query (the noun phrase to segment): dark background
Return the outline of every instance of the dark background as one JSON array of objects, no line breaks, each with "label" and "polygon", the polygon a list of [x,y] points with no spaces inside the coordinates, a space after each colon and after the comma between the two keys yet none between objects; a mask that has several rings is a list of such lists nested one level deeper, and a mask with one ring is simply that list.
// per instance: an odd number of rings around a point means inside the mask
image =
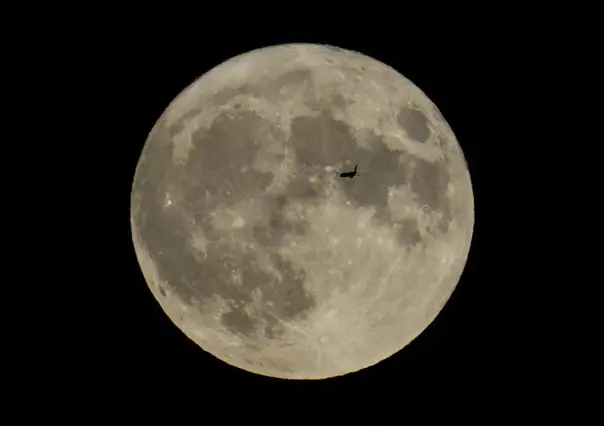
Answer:
[{"label": "dark background", "polygon": [[[226,415],[286,412],[278,421],[294,421],[303,414],[323,412],[379,421],[380,411],[412,409],[414,399],[452,401],[465,413],[477,406],[532,406],[550,382],[545,360],[536,350],[545,326],[530,320],[525,302],[539,274],[534,268],[536,247],[517,233],[518,224],[536,221],[535,192],[525,188],[538,185],[515,172],[526,167],[525,156],[511,154],[511,147],[521,143],[526,153],[532,147],[518,136],[533,125],[516,103],[520,92],[528,98],[539,75],[524,59],[539,57],[543,40],[513,40],[507,32],[475,27],[443,29],[428,36],[417,37],[398,28],[387,32],[375,29],[348,31],[318,25],[304,31],[231,31],[219,33],[201,25],[170,29],[150,24],[132,28],[131,23],[108,21],[103,26],[79,22],[42,44],[51,57],[39,61],[40,68],[52,69],[56,92],[49,98],[69,109],[59,109],[65,120],[52,125],[53,137],[63,139],[70,172],[57,172],[64,185],[53,196],[53,206],[68,206],[67,225],[80,234],[80,242],[67,249],[48,247],[63,259],[72,278],[65,296],[66,307],[54,311],[64,321],[59,333],[44,346],[45,369],[51,372],[48,395],[67,387],[70,403],[94,405],[94,413],[114,413],[142,402],[144,411],[196,412],[215,409]],[[178,93],[209,69],[236,55],[259,47],[292,42],[323,43],[358,51],[390,65],[416,84],[438,106],[459,140],[469,166],[475,197],[475,228],[467,265],[455,292],[433,323],[412,343],[397,354],[368,369],[342,377],[318,381],[286,381],[257,376],[221,362],[189,341],[161,310],[144,281],[131,242],[129,215],[131,185],[140,152],[155,121]],[[423,414],[426,419],[439,410],[434,407]],[[64,238],[61,229],[53,242]],[[198,407],[182,401],[194,399]],[[70,101],[64,99],[69,85]]]}]

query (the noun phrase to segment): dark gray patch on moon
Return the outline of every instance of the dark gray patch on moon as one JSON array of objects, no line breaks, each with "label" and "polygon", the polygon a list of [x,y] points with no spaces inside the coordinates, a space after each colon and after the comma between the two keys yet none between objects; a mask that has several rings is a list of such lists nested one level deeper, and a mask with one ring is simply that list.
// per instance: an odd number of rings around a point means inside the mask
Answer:
[{"label": "dark gray patch on moon", "polygon": [[352,163],[359,163],[359,172],[368,174],[352,179],[340,179],[334,175],[347,197],[354,205],[366,207],[371,206],[375,207],[376,211],[375,219],[382,222],[391,223],[388,202],[388,187],[407,183],[407,175],[400,163],[402,153],[392,150],[380,140],[374,140],[369,149],[359,146],[345,123],[335,119],[328,112],[323,111],[316,117],[297,117],[292,122],[292,134],[290,141],[294,149],[298,162],[307,173],[314,171],[322,171],[324,166],[347,163],[341,171],[352,169]]},{"label": "dark gray patch on moon", "polygon": [[304,290],[304,283],[306,280],[306,272],[302,269],[295,270],[291,262],[278,254],[273,254],[273,262],[280,274],[279,280],[273,280],[269,286],[265,289],[263,296],[266,300],[272,302],[273,312],[280,318],[289,321],[300,316],[300,312],[306,312],[316,305],[316,301]]},{"label": "dark gray patch on moon", "polygon": [[230,304],[230,310],[221,316],[221,321],[224,326],[232,332],[247,335],[252,334],[258,324],[258,319],[252,318],[238,305]]},{"label": "dark gray patch on moon", "polygon": [[[179,294],[187,301],[198,296],[204,296],[206,288],[197,288],[196,284],[200,275],[199,265],[187,243],[189,231],[183,224],[180,216],[171,212],[164,211],[161,197],[149,190],[140,189],[141,203],[135,214],[139,233],[146,246],[150,256],[154,261],[160,277],[164,280]],[[145,173],[148,169],[144,169],[137,174],[137,178]],[[161,168],[166,168],[164,163]],[[158,181],[158,186],[162,185]]]},{"label": "dark gray patch on moon", "polygon": [[450,207],[447,207],[444,213],[443,212],[443,217],[437,224],[436,229],[442,233],[445,233],[449,231],[449,229],[451,222],[451,216]]},{"label": "dark gray patch on moon", "polygon": [[320,183],[315,184],[310,181],[308,175],[303,170],[296,174],[293,180],[288,185],[284,192],[288,199],[293,199],[303,201],[309,201],[318,198],[321,194],[321,190]]},{"label": "dark gray patch on moon", "polygon": [[[273,339],[277,338],[283,334],[285,330],[283,326],[280,322],[274,322],[274,317],[273,319],[270,315],[266,315],[262,317],[266,321],[270,323],[264,326],[263,334],[269,339]],[[271,318],[273,321],[271,323]]]},{"label": "dark gray patch on moon", "polygon": [[[251,162],[255,157],[261,145],[261,141],[255,140],[254,135],[266,125],[266,121],[250,111],[240,110],[217,118],[209,129],[201,129],[193,135],[192,146],[183,173],[188,179],[183,188],[186,201],[196,201],[203,197],[207,190],[216,199],[221,197],[230,199],[239,200],[261,194],[274,177],[271,173],[259,172],[250,167]],[[278,129],[272,129],[276,134]],[[203,209],[204,213],[209,210]]]},{"label": "dark gray patch on moon", "polygon": [[347,125],[335,119],[326,111],[321,111],[317,117],[297,117],[292,120],[290,143],[294,149],[298,164],[310,171],[320,171],[325,166],[329,166],[352,157],[357,147],[356,141],[351,137]]},{"label": "dark gray patch on moon", "polygon": [[[418,201],[433,210],[443,213],[443,219],[439,229],[445,229],[449,222],[451,213],[446,191],[449,178],[446,163],[431,163],[403,152],[391,150],[377,135],[367,148],[359,146],[345,123],[337,120],[326,111],[322,111],[317,117],[297,117],[292,122],[292,134],[290,141],[301,168],[309,173],[322,170],[323,166],[346,163],[342,170],[351,170],[354,163],[359,163],[359,172],[367,174],[351,179],[342,179],[335,177],[348,200],[358,207],[374,207],[376,211],[374,218],[377,223],[389,225],[399,224],[399,242],[404,245],[412,245],[418,242],[420,237],[417,225],[408,221],[398,222],[391,217],[388,201],[388,187],[410,184],[413,191],[417,193]],[[429,134],[426,118],[418,111],[407,109],[406,123],[413,135],[421,141],[427,140]],[[295,185],[308,185],[305,179],[293,183],[285,192],[295,194],[298,190]],[[309,190],[308,198],[320,197],[320,193]]]},{"label": "dark gray patch on moon", "polygon": [[[243,265],[238,265],[238,270],[241,275],[241,284],[232,284],[227,277],[214,276],[213,280],[221,280],[220,296],[229,301],[230,311],[224,314],[221,319],[223,324],[232,332],[248,336],[258,328],[263,319],[265,323],[265,330],[269,329],[272,337],[278,337],[279,332],[283,332],[278,319],[285,321],[290,321],[296,318],[302,318],[317,305],[315,299],[305,291],[304,284],[306,277],[304,270],[296,271],[288,260],[277,254],[271,254],[273,265],[278,272],[278,276],[268,274],[258,269],[250,261]],[[245,309],[250,303],[253,292],[259,290],[261,294],[262,302],[261,312],[271,312],[275,315],[259,314],[252,316]]]},{"label": "dark gray patch on moon", "polygon": [[[185,226],[183,218],[175,209],[164,208],[165,190],[169,185],[179,186],[186,209],[193,213],[204,234],[216,241],[222,234],[211,227],[207,220],[208,213],[219,205],[260,195],[271,182],[274,175],[250,169],[250,163],[260,148],[253,136],[261,125],[264,130],[267,123],[250,111],[238,111],[218,118],[209,129],[199,131],[193,135],[192,147],[184,167],[171,166],[172,154],[171,144],[159,139],[169,137],[169,132],[159,130],[147,145],[135,177],[133,203],[136,207],[135,221],[151,258],[155,261],[159,274],[182,299],[190,303],[197,303],[203,308],[205,302],[215,294],[226,301],[229,309],[222,317],[223,324],[233,333],[249,335],[264,323],[266,334],[277,338],[280,332],[279,322],[274,316],[250,315],[246,310],[254,291],[260,291],[267,310],[272,309],[276,316],[285,321],[304,316],[317,302],[304,290],[305,272],[294,270],[290,262],[276,254],[270,254],[277,275],[270,274],[257,268],[255,251],[243,248],[238,242],[225,242],[209,247],[206,258],[200,261],[195,257],[189,244],[190,229]],[[305,224],[284,220],[283,210],[287,202],[285,195],[273,199],[276,213],[270,219],[271,227],[282,228],[282,233],[305,233]],[[313,188],[301,186],[293,193],[302,198],[314,196]],[[162,287],[161,295],[167,294]]]},{"label": "dark gray patch on moon", "polygon": [[273,248],[280,246],[283,239],[286,235],[305,235],[309,226],[303,221],[294,217],[288,217],[286,213],[286,207],[289,201],[300,200],[304,198],[294,193],[287,193],[287,197],[284,192],[283,194],[272,196],[266,201],[268,208],[268,220],[264,223],[256,223],[253,228],[253,233],[256,240],[261,246]]},{"label": "dark gray patch on moon", "polygon": [[331,107],[335,109],[340,111],[345,109],[347,103],[345,99],[341,94],[337,93],[332,97],[330,104]]},{"label": "dark gray patch on moon", "polygon": [[[405,154],[392,150],[385,144],[380,141],[373,144],[370,151],[363,150],[360,154],[360,172],[368,174],[352,179],[341,179],[341,187],[347,196],[356,206],[369,207],[373,206],[376,210],[375,219],[382,223],[391,224],[388,194],[389,187],[402,185],[408,183],[405,161],[404,163]],[[401,157],[404,161],[400,163]]]},{"label": "dark gray patch on moon", "polygon": [[399,229],[397,233],[397,238],[399,242],[403,246],[413,246],[421,241],[421,236],[418,228],[418,224],[416,219],[409,218],[403,220],[399,222]]},{"label": "dark gray patch on moon", "polygon": [[312,72],[307,69],[299,69],[291,71],[280,76],[275,79],[267,79],[266,83],[258,84],[257,86],[259,91],[258,96],[263,96],[271,91],[279,91],[285,86],[301,87],[308,82],[310,82],[312,77]]},{"label": "dark gray patch on moon", "polygon": [[424,142],[430,137],[430,130],[428,126],[428,120],[421,111],[407,107],[403,107],[399,112],[397,119],[400,126],[404,128],[410,138],[418,142]]},{"label": "dark gray patch on moon", "polygon": [[446,207],[448,199],[447,200],[446,191],[449,180],[449,176],[445,165],[440,162],[433,163],[419,159],[414,159],[413,171],[411,177],[411,189],[417,195],[419,204],[427,205],[432,211],[443,211]]},{"label": "dark gray patch on moon", "polygon": [[451,201],[447,195],[447,188],[450,177],[447,168],[446,160],[433,163],[415,158],[410,183],[412,191],[416,194],[417,200],[420,204],[425,205],[432,211],[442,213],[442,217],[437,226],[437,229],[442,232],[446,232],[452,217],[452,210]]},{"label": "dark gray patch on moon", "polygon": [[172,124],[165,129],[169,133],[171,137],[183,131],[184,129],[190,121],[192,119],[200,113],[202,109],[198,107],[196,108],[192,108],[191,110],[184,114],[177,120]]},{"label": "dark gray patch on moon", "polygon": [[[156,266],[160,277],[172,286],[188,289],[197,279],[199,266],[186,242],[189,230],[184,226],[181,217],[170,210],[164,210],[165,192],[168,183],[172,182],[177,171],[175,168],[170,168],[173,148],[169,140],[170,134],[169,130],[160,126],[154,132],[150,141],[146,145],[140,160],[133,185],[133,219],[139,234]],[[185,301],[197,293],[192,291],[185,295]]]},{"label": "dark gray patch on moon", "polygon": [[263,247],[279,246],[285,234],[289,232],[290,228],[288,224],[284,224],[282,219],[278,216],[271,214],[269,225],[257,224],[253,225],[253,235],[256,241]]}]

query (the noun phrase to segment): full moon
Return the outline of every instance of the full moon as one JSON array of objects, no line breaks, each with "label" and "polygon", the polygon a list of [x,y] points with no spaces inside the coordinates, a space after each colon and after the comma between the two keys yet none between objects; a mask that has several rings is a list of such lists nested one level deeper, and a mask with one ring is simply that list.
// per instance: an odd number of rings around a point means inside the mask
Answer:
[{"label": "full moon", "polygon": [[[419,88],[392,68],[363,54],[330,46],[306,44],[289,44],[258,49],[232,58],[204,74],[176,97],[152,128],[140,156],[132,186],[130,220],[134,247],[144,278],[165,313],[188,338],[224,362],[256,374],[287,379],[319,379],[347,374],[372,366],[404,348],[433,321],[456,287],[467,259],[474,227],[474,203],[470,174],[459,143],[438,109]],[[358,163],[358,175],[345,179],[335,172],[353,171]]]}]

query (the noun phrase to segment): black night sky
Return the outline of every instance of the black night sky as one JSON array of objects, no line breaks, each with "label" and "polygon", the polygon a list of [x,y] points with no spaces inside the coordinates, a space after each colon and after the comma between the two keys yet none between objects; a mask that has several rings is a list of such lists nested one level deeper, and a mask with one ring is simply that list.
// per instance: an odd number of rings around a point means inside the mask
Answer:
[{"label": "black night sky", "polygon": [[[140,29],[131,32],[125,25],[96,29],[87,46],[70,50],[76,59],[68,74],[81,90],[75,108],[81,109],[89,137],[81,141],[81,155],[89,160],[78,167],[94,169],[89,181],[97,192],[87,209],[98,217],[94,231],[96,259],[81,276],[79,299],[72,304],[79,312],[64,330],[70,346],[60,365],[68,364],[65,375],[74,379],[73,392],[86,394],[112,411],[115,404],[141,399],[149,410],[205,412],[215,407],[222,412],[261,412],[275,406],[292,407],[281,421],[295,421],[300,410],[311,413],[320,409],[362,418],[378,404],[402,410],[410,394],[423,399],[464,399],[464,393],[472,393],[475,402],[501,398],[509,388],[520,392],[531,379],[536,363],[527,347],[526,333],[518,333],[519,308],[509,305],[528,278],[510,272],[519,265],[509,233],[524,214],[515,208],[525,202],[513,188],[517,183],[510,174],[509,141],[514,139],[514,131],[501,123],[515,120],[509,99],[516,94],[511,79],[518,77],[513,55],[505,41],[485,33],[454,37],[445,33],[424,42],[396,32],[318,30],[275,34],[231,31],[223,35],[209,30],[156,31],[151,34]],[[208,70],[231,57],[256,48],[291,42],[324,43],[361,52],[393,67],[422,89],[447,119],[463,149],[471,173],[475,202],[475,229],[468,262],[456,290],[434,322],[403,351],[371,368],[335,379],[303,382],[279,380],[253,375],[219,361],[187,339],[163,312],[145,283],[132,246],[129,221],[130,187],[138,158],[149,131],[171,100],[185,87]],[[177,407],[167,400],[196,398],[200,407]]]}]

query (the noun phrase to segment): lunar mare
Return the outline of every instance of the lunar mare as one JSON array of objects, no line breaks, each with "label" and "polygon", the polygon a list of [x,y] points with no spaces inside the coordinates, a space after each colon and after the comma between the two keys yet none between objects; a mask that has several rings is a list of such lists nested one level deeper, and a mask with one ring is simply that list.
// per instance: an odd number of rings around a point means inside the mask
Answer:
[{"label": "lunar mare", "polygon": [[[131,225],[134,247],[144,276],[157,301],[174,323],[200,347],[229,364],[258,374],[289,379],[316,379],[346,374],[376,364],[406,346],[434,319],[454,290],[466,262],[473,231],[474,203],[469,172],[455,135],[434,104],[413,83],[388,66],[361,54],[328,46],[295,44],[262,48],[225,61],[190,85],[170,104],[150,132],[136,169],[131,196]],[[365,176],[339,180],[333,171],[350,168],[357,162]]]}]

